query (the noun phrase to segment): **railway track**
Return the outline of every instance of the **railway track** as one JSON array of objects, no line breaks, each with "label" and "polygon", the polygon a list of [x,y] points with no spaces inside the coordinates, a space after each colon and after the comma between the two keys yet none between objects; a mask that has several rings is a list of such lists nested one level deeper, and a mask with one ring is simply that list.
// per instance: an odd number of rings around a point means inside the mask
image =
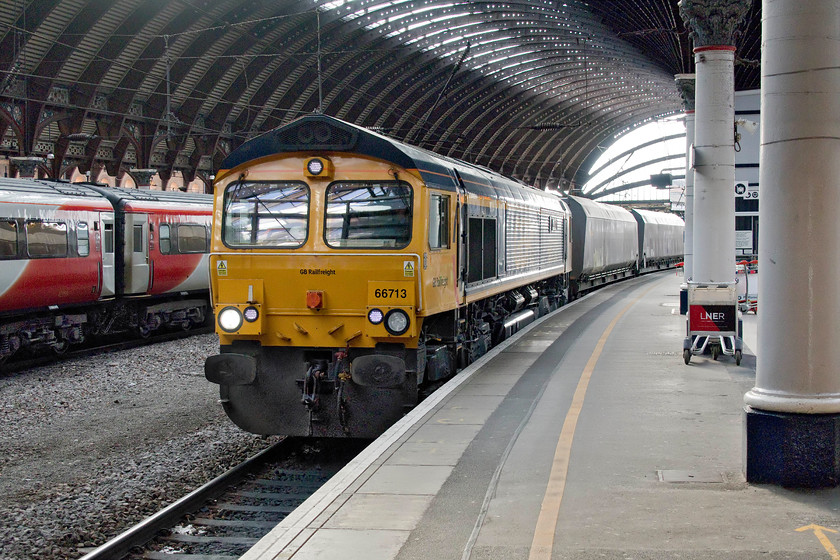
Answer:
[{"label": "railway track", "polygon": [[307,440],[296,438],[286,438],[204,485],[84,556],[81,560],[207,560],[233,560],[241,556],[280,521],[313,493],[365,447],[367,442],[355,440]]},{"label": "railway track", "polygon": [[154,335],[147,338],[137,337],[125,339],[125,334],[111,336],[95,344],[78,346],[63,353],[58,354],[47,348],[42,350],[36,354],[15,356],[4,362],[0,361],[0,375],[15,373],[65,360],[87,357],[104,353],[122,351],[147,345],[177,340],[196,335],[213,333],[215,328],[211,325],[185,330],[170,331]]}]

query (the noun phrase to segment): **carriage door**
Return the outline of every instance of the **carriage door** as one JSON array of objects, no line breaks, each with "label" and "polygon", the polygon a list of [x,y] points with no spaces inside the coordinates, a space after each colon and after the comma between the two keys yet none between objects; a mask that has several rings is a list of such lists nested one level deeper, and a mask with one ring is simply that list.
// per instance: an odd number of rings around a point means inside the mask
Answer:
[{"label": "carriage door", "polygon": [[104,212],[100,214],[100,222],[99,226],[101,238],[100,248],[102,256],[100,274],[102,288],[101,297],[106,297],[113,296],[115,292],[115,226],[114,213],[110,212]]},{"label": "carriage door", "polygon": [[126,213],[126,229],[125,233],[126,239],[125,247],[126,277],[126,294],[132,294],[145,293],[149,287],[149,273],[150,269],[149,260],[149,218],[148,214],[132,213]]}]

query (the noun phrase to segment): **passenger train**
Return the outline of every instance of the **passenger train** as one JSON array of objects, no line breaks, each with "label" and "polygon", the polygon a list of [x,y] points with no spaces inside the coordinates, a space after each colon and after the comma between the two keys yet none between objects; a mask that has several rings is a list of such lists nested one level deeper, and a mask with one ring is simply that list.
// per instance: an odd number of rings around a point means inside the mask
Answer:
[{"label": "passenger train", "polygon": [[23,348],[46,348],[61,353],[93,336],[132,330],[144,337],[163,326],[187,328],[204,323],[209,312],[208,277],[209,236],[212,214],[212,196],[115,188],[100,185],[24,179],[1,178],[0,185],[0,363]]},{"label": "passenger train", "polygon": [[682,257],[683,221],[674,215],[625,209],[532,188],[489,170],[414,147],[328,116],[311,114],[247,142],[227,157],[216,177],[210,277],[221,352],[205,360],[206,379],[220,385],[221,402],[227,414],[238,426],[253,433],[329,437],[376,437],[418,402],[421,389],[446,379],[516,331],[583,292],[619,278],[673,265]]}]

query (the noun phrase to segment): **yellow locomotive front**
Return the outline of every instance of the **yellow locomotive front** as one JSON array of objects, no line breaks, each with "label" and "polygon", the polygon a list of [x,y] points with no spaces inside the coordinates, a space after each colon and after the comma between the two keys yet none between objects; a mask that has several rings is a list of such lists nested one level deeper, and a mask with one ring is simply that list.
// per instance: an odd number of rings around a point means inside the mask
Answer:
[{"label": "yellow locomotive front", "polygon": [[[228,414],[242,429],[263,434],[376,437],[416,403],[418,382],[425,364],[425,348],[417,349],[422,319],[418,309],[452,307],[457,293],[441,278],[453,278],[455,259],[449,246],[428,254],[426,228],[429,200],[454,204],[454,197],[427,197],[419,174],[374,157],[321,150],[275,153],[220,172],[215,187],[214,241],[211,260],[211,285],[221,349],[221,354],[208,358],[205,368],[207,379],[221,386],[221,399]],[[423,273],[438,287],[424,300]],[[434,210],[449,216],[449,207]]]}]

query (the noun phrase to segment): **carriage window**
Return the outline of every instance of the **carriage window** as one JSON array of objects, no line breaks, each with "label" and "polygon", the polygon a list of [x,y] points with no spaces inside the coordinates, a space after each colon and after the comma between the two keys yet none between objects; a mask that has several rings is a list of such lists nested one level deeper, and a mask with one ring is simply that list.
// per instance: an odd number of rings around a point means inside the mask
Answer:
[{"label": "carriage window", "polygon": [[88,224],[85,222],[81,222],[77,224],[76,232],[77,234],[77,252],[80,257],[85,257],[89,255],[89,237]]},{"label": "carriage window", "polygon": [[335,248],[361,248],[380,249],[405,247],[411,239],[412,197],[412,189],[407,183],[395,181],[380,181],[376,182],[335,182],[327,188],[325,239],[328,245]]},{"label": "carriage window", "polygon": [[104,226],[104,253],[114,253],[114,225],[111,223],[105,223]]},{"label": "carriage window", "polygon": [[27,221],[25,225],[28,253],[29,257],[36,258],[63,257],[67,257],[67,226],[63,223],[32,221]]},{"label": "carriage window", "polygon": [[143,234],[143,225],[133,225],[133,252],[138,253],[144,253]]},{"label": "carriage window", "polygon": [[166,224],[161,224],[158,229],[159,239],[159,246],[161,254],[170,254],[171,252],[170,226]]},{"label": "carriage window", "polygon": [[309,189],[305,184],[298,182],[252,182],[236,181],[226,188],[223,218],[223,240],[227,246],[238,247],[298,248],[305,243],[308,235]]},{"label": "carriage window", "polygon": [[449,248],[449,197],[435,194],[431,194],[430,199],[429,224],[429,245],[431,249]]},{"label": "carriage window", "polygon": [[5,258],[16,257],[18,252],[17,223],[13,221],[0,221],[0,258]]},{"label": "carriage window", "polygon": [[203,253],[207,252],[207,230],[203,225],[193,224],[181,224],[177,226],[177,245],[179,253]]}]

